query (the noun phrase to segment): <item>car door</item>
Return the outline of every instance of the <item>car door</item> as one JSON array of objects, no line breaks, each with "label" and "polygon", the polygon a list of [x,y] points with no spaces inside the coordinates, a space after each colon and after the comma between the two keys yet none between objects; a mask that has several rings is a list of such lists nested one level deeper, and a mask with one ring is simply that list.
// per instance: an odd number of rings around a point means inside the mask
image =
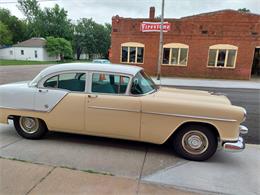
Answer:
[{"label": "car door", "polygon": [[140,136],[140,119],[141,115],[140,111],[141,107],[140,98],[126,95],[127,90],[129,86],[130,78],[129,76],[118,75],[103,73],[92,73],[92,82],[90,87],[90,91],[87,98],[86,121],[86,131],[92,134],[129,139],[137,140]]},{"label": "car door", "polygon": [[46,112],[49,113],[46,115],[48,127],[54,130],[57,130],[73,132],[84,132],[85,128],[85,108],[84,108],[86,100],[85,86],[86,86],[86,72],[63,72],[65,73],[56,74],[51,76],[43,81],[37,91],[35,95],[35,110]]}]

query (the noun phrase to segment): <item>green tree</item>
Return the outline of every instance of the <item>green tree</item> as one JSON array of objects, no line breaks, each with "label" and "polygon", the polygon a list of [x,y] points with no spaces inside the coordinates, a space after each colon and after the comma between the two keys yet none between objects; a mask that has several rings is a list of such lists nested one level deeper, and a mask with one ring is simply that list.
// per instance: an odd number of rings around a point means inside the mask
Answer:
[{"label": "green tree", "polygon": [[0,45],[10,45],[12,42],[12,36],[9,30],[8,29],[7,25],[3,24],[0,20]]},{"label": "green tree", "polygon": [[73,30],[71,22],[68,18],[67,15],[67,11],[62,8],[60,8],[57,4],[52,8],[47,8],[41,9],[37,1],[35,0],[18,0],[18,7],[23,13],[26,17],[26,22],[27,20],[29,32],[31,32],[30,36],[45,37],[51,36],[64,38],[68,40],[72,40],[73,32]]},{"label": "green tree", "polygon": [[77,24],[74,28],[74,38],[73,43],[74,49],[77,55],[78,60],[82,52],[87,53],[91,56],[91,55],[95,54],[99,54],[104,57],[107,57],[108,51],[108,50],[110,46],[111,36],[110,38],[111,30],[111,25],[109,24],[102,25],[95,22],[91,19],[84,18],[80,19]]},{"label": "green tree", "polygon": [[248,13],[252,12],[248,9],[246,8],[245,8],[239,8],[238,11]]},{"label": "green tree", "polygon": [[72,58],[72,47],[70,42],[63,38],[56,38],[52,36],[48,37],[47,38],[46,48],[49,55],[50,56],[60,56],[61,61],[63,61],[65,57],[66,58]]},{"label": "green tree", "polygon": [[26,24],[24,21],[20,20],[16,17],[12,15],[11,14],[9,10],[0,8],[0,21],[7,26],[8,29],[12,37],[11,43],[17,43],[18,41],[22,41],[28,38],[27,34],[27,30]]}]

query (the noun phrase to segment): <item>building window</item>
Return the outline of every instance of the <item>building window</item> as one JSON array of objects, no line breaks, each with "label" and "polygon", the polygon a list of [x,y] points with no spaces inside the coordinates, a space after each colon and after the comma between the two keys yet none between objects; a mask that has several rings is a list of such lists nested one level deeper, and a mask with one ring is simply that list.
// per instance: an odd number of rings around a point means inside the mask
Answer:
[{"label": "building window", "polygon": [[13,50],[10,50],[10,55],[13,55]]},{"label": "building window", "polygon": [[34,53],[35,58],[38,58],[37,50],[35,50]]},{"label": "building window", "polygon": [[238,47],[232,45],[224,44],[220,44],[216,45],[210,46],[209,50],[208,63],[208,67],[225,68],[234,68],[236,63],[237,51]]},{"label": "building window", "polygon": [[163,50],[163,65],[170,65],[183,66],[187,66],[188,56],[188,52],[189,46],[184,44],[178,43],[168,43],[170,44],[165,44]]},{"label": "building window", "polygon": [[142,64],[144,60],[144,44],[133,42],[127,42],[129,43],[125,43],[121,44],[121,62],[124,63],[137,63]]},{"label": "building window", "polygon": [[21,55],[24,55],[24,50],[21,50]]}]

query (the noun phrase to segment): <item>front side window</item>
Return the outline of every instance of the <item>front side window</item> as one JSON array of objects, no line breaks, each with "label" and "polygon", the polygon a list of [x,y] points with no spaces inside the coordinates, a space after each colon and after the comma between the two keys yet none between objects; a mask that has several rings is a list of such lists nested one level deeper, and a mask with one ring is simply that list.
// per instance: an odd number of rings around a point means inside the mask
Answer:
[{"label": "front side window", "polygon": [[143,63],[144,55],[144,45],[139,43],[125,43],[127,44],[122,44],[121,49],[121,62],[124,63]]},{"label": "front side window", "polygon": [[21,55],[24,55],[24,50],[21,50]]},{"label": "front side window", "polygon": [[126,76],[109,74],[99,73],[93,73],[92,78],[92,82],[91,91],[97,93],[101,93],[120,94],[125,94],[129,83],[130,78]]},{"label": "front side window", "polygon": [[171,43],[173,44],[167,44],[164,46],[163,53],[163,64],[166,65],[172,65],[185,66],[187,65],[188,53],[188,46],[184,44],[177,44]]},{"label": "front side window", "polygon": [[85,92],[85,88],[86,74],[84,73],[65,73],[63,74],[57,75],[50,78],[46,80],[43,86],[49,88],[54,88],[63,89],[71,91]]},{"label": "front side window", "polygon": [[37,50],[35,50],[34,53],[35,58],[38,58]]},{"label": "front side window", "polygon": [[211,46],[209,50],[208,63],[208,67],[212,67],[227,68],[234,68],[235,66],[236,59],[237,53],[237,47],[230,45],[213,45],[215,46]]},{"label": "front side window", "polygon": [[156,86],[152,79],[147,75],[146,75],[144,71],[139,71],[133,79],[131,89],[131,94],[138,95],[144,94],[151,93],[156,90],[157,87]]}]

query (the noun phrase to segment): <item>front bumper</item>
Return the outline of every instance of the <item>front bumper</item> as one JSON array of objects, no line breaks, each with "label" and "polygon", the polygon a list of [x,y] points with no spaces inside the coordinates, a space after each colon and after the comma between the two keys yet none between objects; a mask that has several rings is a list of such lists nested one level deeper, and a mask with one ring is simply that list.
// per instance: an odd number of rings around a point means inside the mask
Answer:
[{"label": "front bumper", "polygon": [[[239,152],[244,150],[245,148],[245,144],[244,139],[240,136],[239,135],[238,141],[234,142],[224,142],[223,145],[223,150],[226,152]],[[244,134],[243,135],[248,133],[248,128],[242,125],[241,124],[239,128],[240,134]]]}]

